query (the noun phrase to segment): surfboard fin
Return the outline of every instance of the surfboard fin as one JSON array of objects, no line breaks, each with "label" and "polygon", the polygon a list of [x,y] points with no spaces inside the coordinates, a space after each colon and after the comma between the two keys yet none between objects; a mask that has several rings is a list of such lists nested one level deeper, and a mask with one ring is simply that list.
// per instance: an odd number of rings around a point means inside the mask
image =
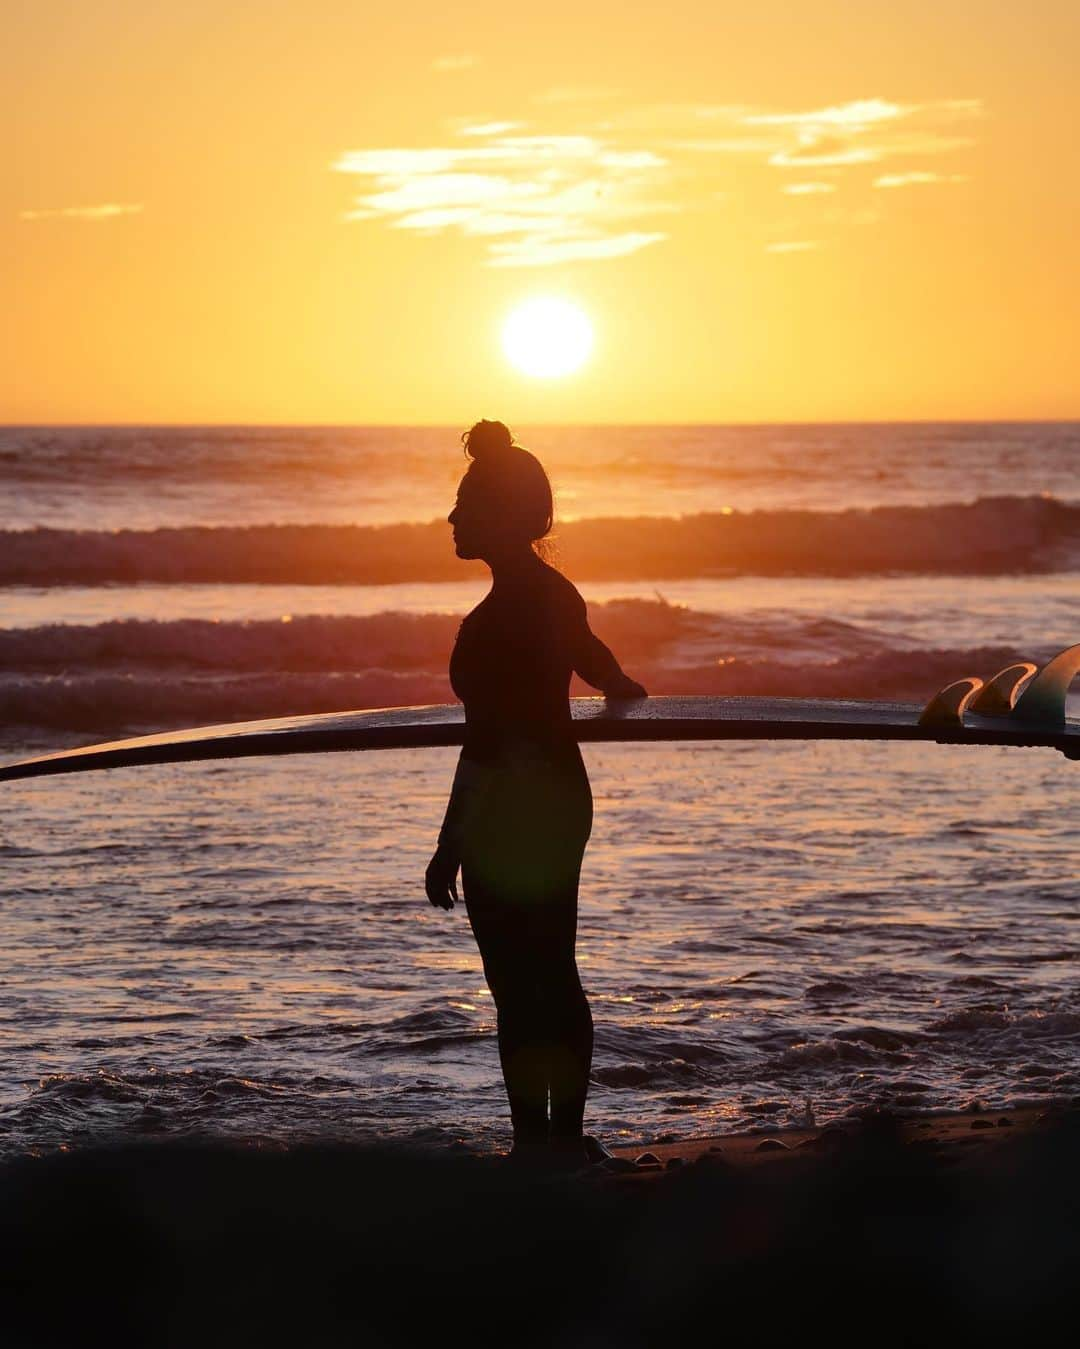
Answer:
[{"label": "surfboard fin", "polygon": [[1080,643],[1062,651],[1041,668],[1027,684],[1010,713],[1010,720],[1048,727],[1064,726],[1066,698],[1070,684],[1080,672]]},{"label": "surfboard fin", "polygon": [[1011,713],[1023,686],[1037,671],[1038,667],[1033,663],[1024,661],[1008,666],[989,679],[972,699],[966,709],[973,714],[987,716],[1006,716]]},{"label": "surfboard fin", "polygon": [[983,681],[976,676],[956,681],[938,692],[927,704],[919,718],[918,725],[922,727],[941,728],[961,728],[963,715],[973,695],[983,687]]}]

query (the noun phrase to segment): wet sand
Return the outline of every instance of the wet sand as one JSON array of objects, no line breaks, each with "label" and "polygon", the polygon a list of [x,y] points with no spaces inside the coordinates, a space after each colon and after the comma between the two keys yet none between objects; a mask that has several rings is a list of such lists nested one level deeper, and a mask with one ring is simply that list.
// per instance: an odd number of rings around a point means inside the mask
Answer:
[{"label": "wet sand", "polygon": [[691,1166],[719,1165],[751,1169],[768,1164],[805,1164],[815,1158],[835,1157],[865,1146],[869,1139],[886,1139],[900,1149],[911,1149],[945,1166],[963,1157],[989,1157],[1004,1144],[1026,1138],[1036,1142],[1040,1135],[1069,1119],[1074,1109],[1067,1102],[993,1112],[980,1110],[913,1116],[869,1113],[865,1118],[831,1123],[825,1126],[752,1131],[724,1136],[679,1140],[666,1134],[647,1146],[615,1146],[608,1149],[623,1163],[633,1163],[633,1171],[621,1166],[610,1169],[615,1173],[647,1176]]}]

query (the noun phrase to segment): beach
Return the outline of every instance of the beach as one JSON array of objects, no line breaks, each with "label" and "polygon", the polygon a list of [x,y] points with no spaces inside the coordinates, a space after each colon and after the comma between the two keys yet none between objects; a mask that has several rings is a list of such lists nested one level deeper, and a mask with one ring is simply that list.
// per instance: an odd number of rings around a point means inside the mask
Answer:
[{"label": "beach", "polygon": [[834,1139],[824,1134],[724,1138],[671,1167],[671,1148],[656,1147],[668,1165],[570,1175],[534,1175],[463,1151],[311,1146],[294,1148],[156,1143],[30,1158],[0,1168],[0,1243],[6,1331],[13,1343],[68,1344],[84,1332],[89,1308],[117,1347],[142,1344],[412,1344],[433,1337],[479,1344],[642,1346],[698,1335],[706,1323],[763,1344],[787,1344],[827,1329],[831,1343],[1008,1343],[1059,1335],[1074,1310],[1080,1183],[1080,1112],[1071,1109],[906,1123],[878,1113]]},{"label": "beach", "polygon": [[468,5],[69,2],[16,5],[0,57],[10,168],[0,179],[0,252],[9,259],[0,369],[0,1349],[415,1349],[696,1349],[1008,1347],[1068,1340],[1080,1269],[1080,276],[1077,245],[1080,7],[1075,0],[747,3]]}]

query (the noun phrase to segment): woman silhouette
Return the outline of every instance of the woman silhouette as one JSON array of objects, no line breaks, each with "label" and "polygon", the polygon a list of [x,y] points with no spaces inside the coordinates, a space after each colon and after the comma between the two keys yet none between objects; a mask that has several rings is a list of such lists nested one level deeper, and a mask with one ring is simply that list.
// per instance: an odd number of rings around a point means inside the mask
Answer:
[{"label": "woman silhouette", "polygon": [[449,910],[457,897],[455,878],[460,865],[463,897],[497,1012],[499,1052],[512,1118],[515,1157],[544,1157],[572,1166],[587,1160],[582,1128],[592,1051],[592,1018],[576,967],[575,949],[579,874],[592,822],[592,793],[572,724],[568,694],[572,670],[610,698],[647,697],[589,628],[584,600],[570,581],[541,558],[532,545],[551,531],[554,505],[548,476],[534,455],[516,444],[504,423],[484,420],[462,435],[471,461],[448,519],[460,559],[482,558],[492,569],[493,588],[462,622],[449,664],[452,688],[465,707],[465,736],[438,846],[427,868],[425,887],[431,904]]}]

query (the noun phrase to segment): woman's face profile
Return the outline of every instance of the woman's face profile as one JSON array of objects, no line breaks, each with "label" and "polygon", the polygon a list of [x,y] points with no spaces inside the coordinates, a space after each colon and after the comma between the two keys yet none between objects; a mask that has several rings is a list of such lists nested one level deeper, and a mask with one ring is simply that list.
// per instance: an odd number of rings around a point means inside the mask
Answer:
[{"label": "woman's face profile", "polygon": [[520,521],[506,503],[499,498],[488,481],[479,480],[468,471],[460,483],[455,505],[447,518],[452,527],[456,555],[463,560],[481,559],[488,561],[530,548],[530,536],[522,532]]},{"label": "woman's face profile", "polygon": [[484,545],[489,534],[487,513],[482,511],[478,493],[466,474],[459,487],[455,505],[447,518],[453,529],[453,536],[457,557],[464,559],[475,559],[483,556]]}]

